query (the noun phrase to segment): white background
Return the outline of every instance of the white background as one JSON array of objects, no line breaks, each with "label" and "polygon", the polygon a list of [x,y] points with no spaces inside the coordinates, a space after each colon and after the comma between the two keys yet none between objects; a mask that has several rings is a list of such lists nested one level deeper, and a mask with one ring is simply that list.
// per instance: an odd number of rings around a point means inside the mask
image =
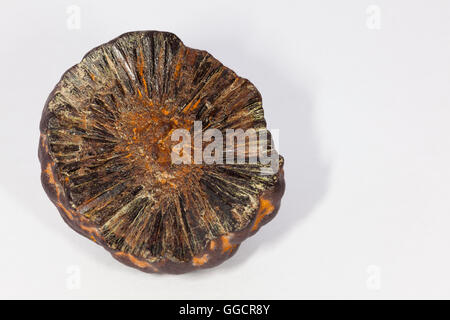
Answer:
[{"label": "white background", "polygon": [[[139,298],[160,299],[183,298],[223,299],[342,298],[450,298],[450,1],[421,1],[401,0],[307,1],[72,1],[2,1],[0,8],[0,105],[1,109],[0,202],[0,298]],[[125,32],[135,30],[161,30],[175,32],[187,46],[206,50],[240,75],[251,80],[260,90],[269,127],[280,129],[280,151],[285,156],[287,189],[278,217],[244,243],[234,257],[217,268],[178,276],[146,274],[119,264],[105,250],[72,231],[62,220],[40,186],[40,167],[37,156],[40,116],[46,98],[65,70],[79,61],[88,50]],[[71,4],[80,8],[80,29],[74,29],[70,11]],[[380,29],[376,29],[376,9],[380,11]]]}]

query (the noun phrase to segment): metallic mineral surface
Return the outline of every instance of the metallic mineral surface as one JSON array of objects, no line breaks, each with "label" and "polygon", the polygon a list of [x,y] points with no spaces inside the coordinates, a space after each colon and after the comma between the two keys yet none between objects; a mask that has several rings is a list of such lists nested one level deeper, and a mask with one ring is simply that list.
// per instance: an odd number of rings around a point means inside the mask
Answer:
[{"label": "metallic mineral surface", "polygon": [[222,132],[231,128],[252,129],[268,134],[263,112],[261,95],[252,83],[238,76],[207,52],[186,47],[175,35],[167,32],[146,31],[127,33],[90,51],[81,61],[66,72],[50,95],[44,108],[40,125],[39,157],[42,168],[42,183],[46,192],[65,220],[73,229],[104,247],[118,260],[146,272],[180,273],[216,265],[233,255],[242,241],[256,232],[277,213],[284,190],[283,158],[279,155],[279,170],[271,174],[261,174],[261,168],[268,165],[260,162],[240,164],[172,164],[170,151],[177,142],[172,141],[171,135],[175,129],[184,128],[192,132],[194,121],[201,121],[203,129],[214,128]]}]

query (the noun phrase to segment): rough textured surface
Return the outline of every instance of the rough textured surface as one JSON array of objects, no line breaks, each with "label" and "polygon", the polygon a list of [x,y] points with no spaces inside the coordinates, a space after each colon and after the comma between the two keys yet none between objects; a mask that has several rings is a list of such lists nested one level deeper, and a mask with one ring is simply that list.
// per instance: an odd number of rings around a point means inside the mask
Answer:
[{"label": "rough textured surface", "polygon": [[39,158],[42,166],[42,181],[44,188],[64,219],[73,229],[103,246],[119,261],[147,272],[183,273],[194,269],[217,265],[233,254],[241,242],[276,215],[284,189],[283,159],[280,155],[280,170],[274,175],[260,175],[261,163],[252,164],[175,165],[171,163],[170,152],[174,143],[169,137],[175,128],[191,129],[194,121],[202,121],[203,129],[216,128],[223,132],[228,128],[254,129],[259,132],[266,130],[260,93],[248,80],[239,77],[206,52],[188,48],[172,33],[149,31],[128,33],[92,50],[76,65],[67,71],[48,98],[43,113],[40,126]]}]

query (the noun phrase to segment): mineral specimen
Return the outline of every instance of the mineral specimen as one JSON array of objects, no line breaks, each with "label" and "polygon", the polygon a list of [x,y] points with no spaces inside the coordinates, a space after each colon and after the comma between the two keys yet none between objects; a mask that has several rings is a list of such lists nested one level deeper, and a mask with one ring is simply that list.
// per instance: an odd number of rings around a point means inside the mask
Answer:
[{"label": "mineral specimen", "polygon": [[[249,81],[238,76],[207,52],[186,47],[174,34],[155,31],[127,33],[90,51],[79,63],[66,71],[45,104],[40,125],[39,157],[42,169],[42,184],[49,197],[56,206],[66,223],[76,231],[101,245],[121,262],[147,272],[183,273],[199,268],[215,266],[234,254],[242,241],[256,232],[277,213],[284,190],[283,158],[276,153],[264,119],[260,93]],[[275,156],[280,165],[270,172],[272,164],[261,160],[251,161],[251,139],[246,139],[220,153],[220,149],[214,149],[214,155],[233,155],[229,158],[235,161],[240,144],[245,147],[245,163],[231,163],[223,160],[212,163],[173,163],[173,149],[180,142],[173,139],[173,133],[178,129],[184,129],[195,136],[194,127],[197,122],[201,127],[201,134],[210,128],[224,134],[229,129],[253,130],[265,139],[258,139],[258,152],[265,141],[268,155]],[[199,148],[204,149],[206,144],[203,140],[200,144],[188,145],[183,159],[190,159]]]}]

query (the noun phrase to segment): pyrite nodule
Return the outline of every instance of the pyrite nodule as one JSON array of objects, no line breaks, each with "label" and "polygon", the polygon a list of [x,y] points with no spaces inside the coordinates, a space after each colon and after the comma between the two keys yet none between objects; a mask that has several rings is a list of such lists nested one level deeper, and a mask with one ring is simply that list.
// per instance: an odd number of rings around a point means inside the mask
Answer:
[{"label": "pyrite nodule", "polygon": [[[101,245],[121,262],[147,272],[183,273],[199,268],[215,266],[232,256],[242,242],[275,216],[284,192],[283,159],[272,147],[270,133],[266,128],[260,93],[251,82],[238,76],[207,52],[186,47],[174,34],[155,31],[127,33],[88,52],[81,62],[66,71],[48,98],[44,108],[40,125],[39,157],[42,169],[41,181],[45,190],[67,224],[79,233]],[[255,163],[190,163],[174,164],[171,160],[171,150],[177,142],[170,135],[177,129],[184,129],[191,133],[195,122],[202,124],[203,129],[216,129],[223,133],[228,129],[254,130],[267,135],[268,151],[279,159],[279,169],[271,174],[261,174],[262,169],[270,165],[259,160]],[[245,139],[245,147],[249,148],[250,141]]]}]

